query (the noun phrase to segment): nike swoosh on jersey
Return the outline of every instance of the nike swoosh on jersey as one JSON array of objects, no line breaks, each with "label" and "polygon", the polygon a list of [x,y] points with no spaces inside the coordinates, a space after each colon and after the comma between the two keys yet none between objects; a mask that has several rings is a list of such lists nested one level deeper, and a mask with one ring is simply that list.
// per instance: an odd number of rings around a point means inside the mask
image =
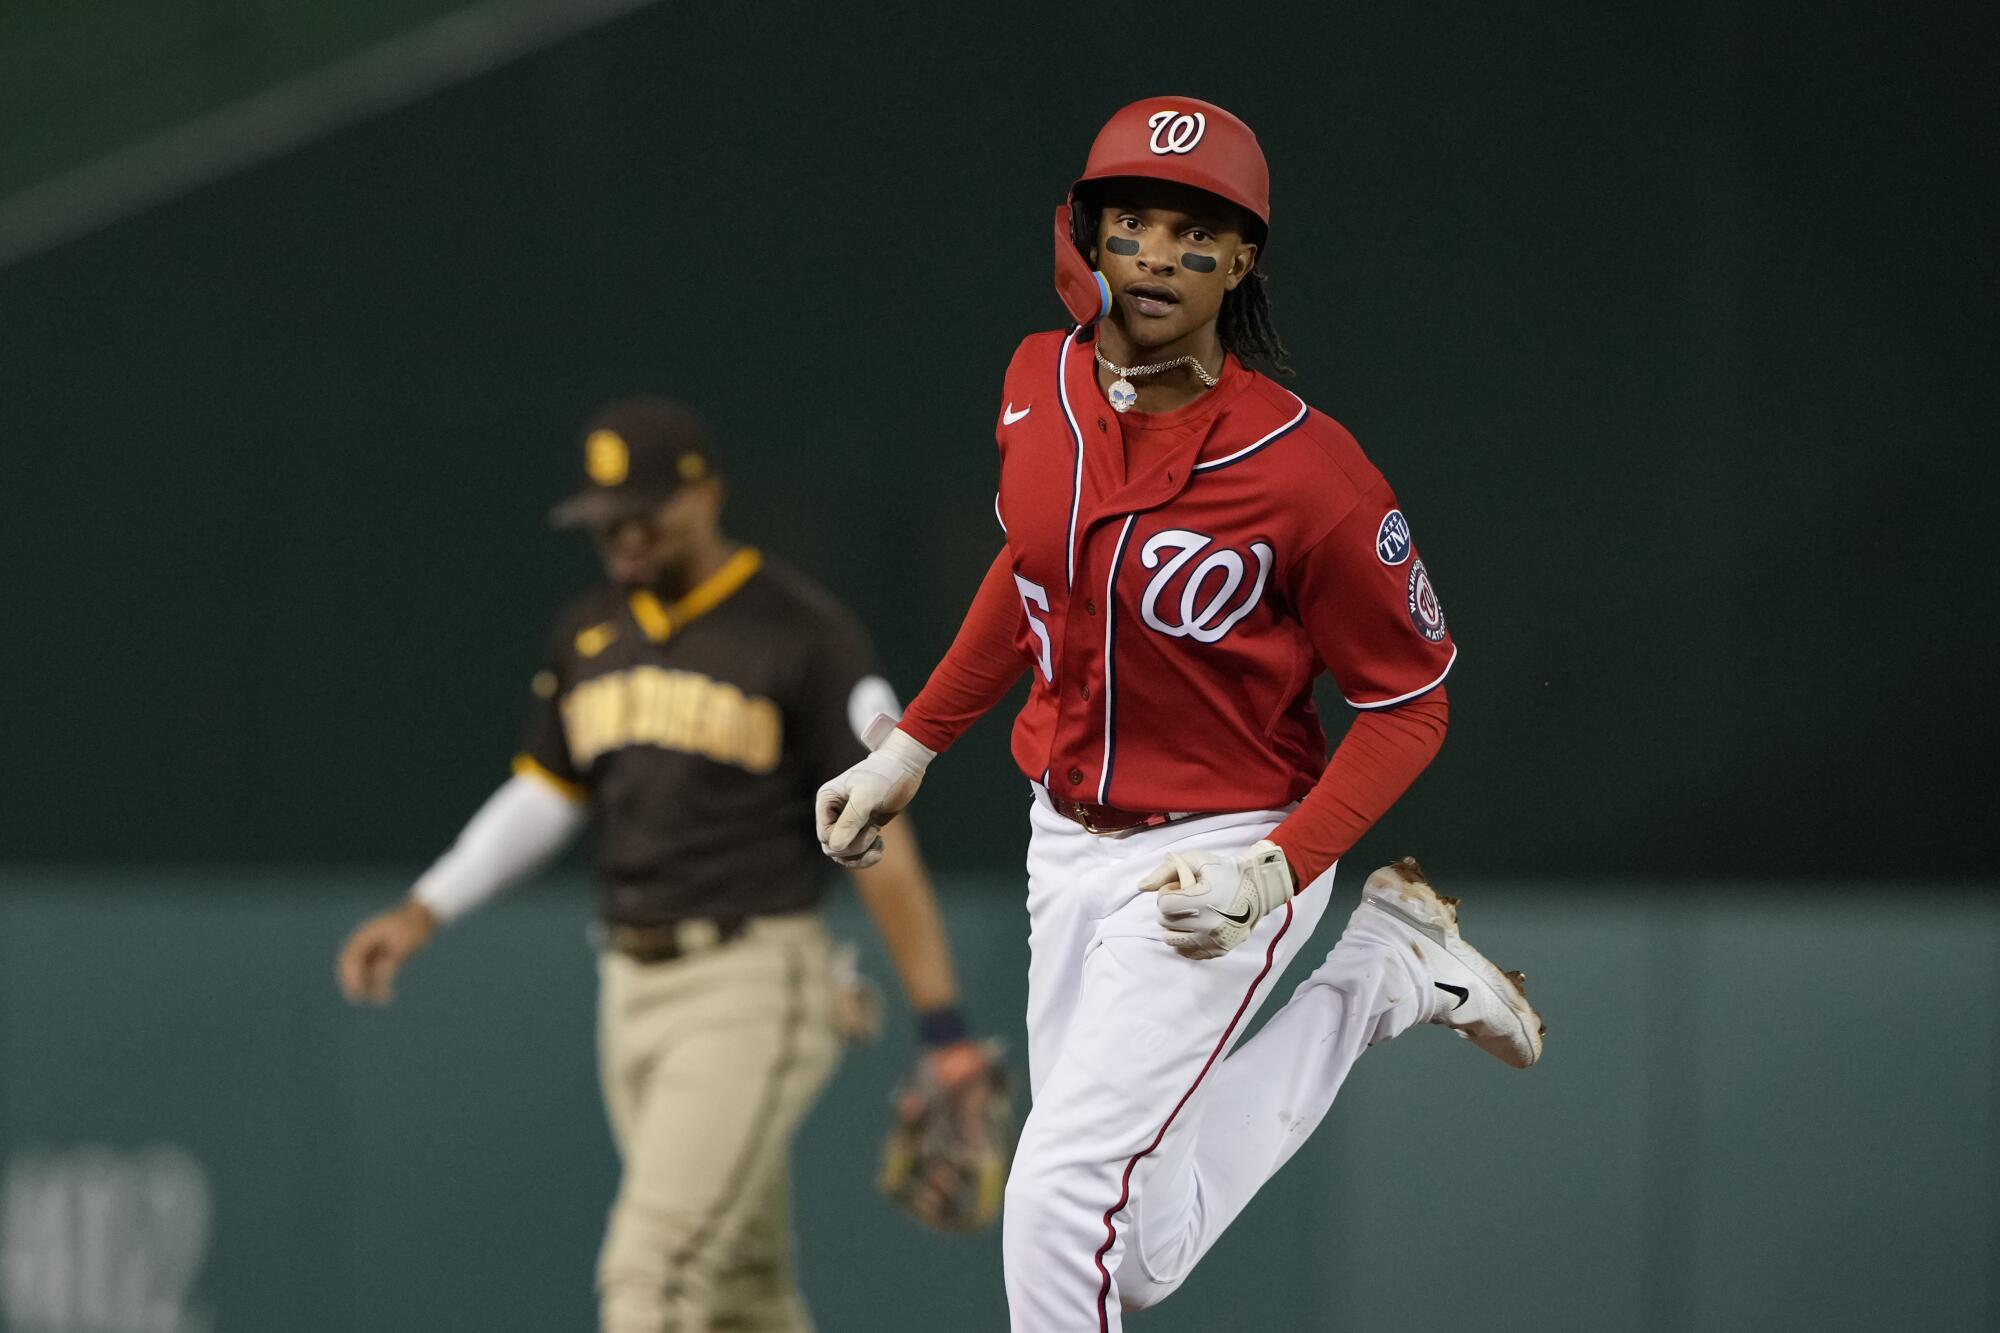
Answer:
[{"label": "nike swoosh on jersey", "polygon": [[1013,409],[1010,401],[1003,411],[1003,425],[1012,425],[1029,415],[1032,409],[1032,405],[1017,412]]}]

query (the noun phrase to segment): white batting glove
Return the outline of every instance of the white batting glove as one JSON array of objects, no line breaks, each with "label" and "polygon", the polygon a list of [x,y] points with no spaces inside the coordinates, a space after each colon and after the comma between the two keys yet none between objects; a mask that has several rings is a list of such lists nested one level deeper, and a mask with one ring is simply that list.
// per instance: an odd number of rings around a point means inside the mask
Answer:
[{"label": "white batting glove", "polygon": [[912,800],[935,753],[899,730],[893,730],[868,757],[822,786],[817,793],[815,808],[818,838],[824,853],[849,869],[866,869],[880,860],[883,848],[880,829]]},{"label": "white batting glove", "polygon": [[1162,864],[1140,882],[1139,889],[1157,893],[1156,904],[1165,942],[1189,959],[1211,959],[1223,955],[1246,939],[1262,915],[1282,907],[1294,893],[1293,877],[1282,850],[1267,839],[1238,854],[1197,851],[1169,853]]}]

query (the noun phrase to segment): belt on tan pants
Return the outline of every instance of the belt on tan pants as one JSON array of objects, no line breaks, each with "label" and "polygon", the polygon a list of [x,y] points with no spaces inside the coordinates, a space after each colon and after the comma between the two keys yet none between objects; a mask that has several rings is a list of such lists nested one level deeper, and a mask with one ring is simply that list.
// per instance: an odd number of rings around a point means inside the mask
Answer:
[{"label": "belt on tan pants", "polygon": [[641,963],[667,962],[707,950],[743,936],[753,918],[745,914],[729,914],[710,917],[695,917],[648,925],[610,923],[603,925],[597,933],[600,947],[619,953]]}]

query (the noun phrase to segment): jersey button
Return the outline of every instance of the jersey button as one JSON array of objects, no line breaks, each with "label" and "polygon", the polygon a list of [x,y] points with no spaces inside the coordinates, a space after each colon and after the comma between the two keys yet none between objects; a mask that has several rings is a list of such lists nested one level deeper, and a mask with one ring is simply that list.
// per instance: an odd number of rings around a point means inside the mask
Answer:
[{"label": "jersey button", "polygon": [[1080,695],[1083,701],[1087,701],[1091,698],[1090,688],[1086,685],[1080,688]]},{"label": "jersey button", "polygon": [[1073,767],[1068,772],[1067,776],[1069,782],[1072,787],[1077,787],[1082,785],[1083,779],[1083,774],[1079,768]]},{"label": "jersey button", "polygon": [[1085,606],[1087,614],[1093,616],[1097,615],[1097,609],[1093,600],[1087,600]]},{"label": "jersey button", "polygon": [[1100,416],[1097,420],[1097,428],[1102,432],[1107,431],[1107,421]]}]

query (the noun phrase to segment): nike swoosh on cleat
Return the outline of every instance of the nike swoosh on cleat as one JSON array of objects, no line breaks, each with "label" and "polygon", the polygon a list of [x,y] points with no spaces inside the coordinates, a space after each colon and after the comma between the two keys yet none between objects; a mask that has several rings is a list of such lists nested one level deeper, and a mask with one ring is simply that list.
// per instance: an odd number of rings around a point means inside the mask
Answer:
[{"label": "nike swoosh on cleat", "polygon": [[1003,425],[1011,425],[1026,417],[1032,411],[1032,405],[1017,412],[1012,409],[1010,401],[1003,410]]},{"label": "nike swoosh on cleat", "polygon": [[1470,996],[1468,988],[1442,983],[1434,983],[1435,987],[1457,997],[1457,1004],[1453,1005],[1454,1010],[1464,1004]]}]

